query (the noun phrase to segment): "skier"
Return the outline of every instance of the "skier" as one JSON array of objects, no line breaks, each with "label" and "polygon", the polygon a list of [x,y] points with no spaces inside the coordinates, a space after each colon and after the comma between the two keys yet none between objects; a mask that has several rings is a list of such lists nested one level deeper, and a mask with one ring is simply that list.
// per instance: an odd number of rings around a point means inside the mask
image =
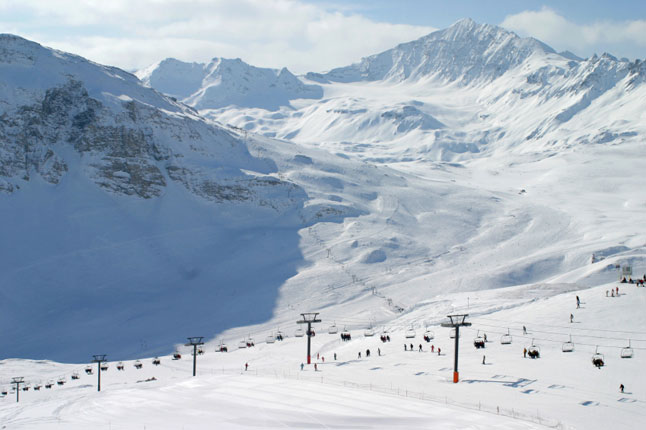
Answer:
[{"label": "skier", "polygon": [[419,344],[419,352],[422,352],[422,344]]},{"label": "skier", "polygon": [[482,364],[485,365],[485,357],[487,356],[483,355]]},{"label": "skier", "polygon": [[249,370],[248,369],[248,363],[245,363],[245,371]]},{"label": "skier", "polygon": [[578,295],[576,297],[576,307],[577,309],[580,308],[580,299]]},{"label": "skier", "polygon": [[608,295],[609,291],[607,289],[606,291],[606,297],[608,297]]},{"label": "skier", "polygon": [[324,356],[321,356],[321,360],[324,364],[325,360]]},{"label": "skier", "polygon": [[414,347],[412,343],[410,345],[410,351],[413,351],[414,349]]},{"label": "skier", "polygon": [[317,360],[321,359],[320,358],[320,354],[318,352],[317,354]]},{"label": "skier", "polygon": [[431,351],[433,354],[434,350],[434,345],[431,345]]},{"label": "skier", "polygon": [[624,385],[622,384],[620,384],[619,389],[620,387],[620,392],[623,393],[624,393]]},{"label": "skier", "polygon": [[441,348],[438,347],[437,352],[438,350],[438,356],[442,355],[441,354]]},{"label": "skier", "polygon": [[335,362],[337,359],[337,355],[338,354],[334,353],[334,358]]},{"label": "skier", "polygon": [[404,346],[405,351],[407,351],[407,346],[405,343]]},{"label": "skier", "polygon": [[301,363],[300,366],[302,372],[304,369],[304,363]]},{"label": "skier", "polygon": [[368,348],[366,351],[366,356],[367,358],[370,357],[370,351]]},{"label": "skier", "polygon": [[486,333],[483,333],[483,337],[485,342],[487,342],[487,337]]},{"label": "skier", "polygon": [[523,326],[523,334],[527,334],[527,330],[525,326]]},{"label": "skier", "polygon": [[317,363],[315,363],[314,366],[314,370],[317,371],[318,370],[317,367]]},{"label": "skier", "polygon": [[570,323],[574,322],[573,321],[573,314],[570,314]]},{"label": "skier", "polygon": [[378,356],[381,356],[381,352],[379,347],[378,350]]},{"label": "skier", "polygon": [[616,296],[619,296],[619,289],[620,288],[616,287]]},{"label": "skier", "polygon": [[358,352],[358,359],[361,359],[361,352]]},{"label": "skier", "polygon": [[523,355],[525,359],[527,355],[527,350],[525,347],[523,350]]}]

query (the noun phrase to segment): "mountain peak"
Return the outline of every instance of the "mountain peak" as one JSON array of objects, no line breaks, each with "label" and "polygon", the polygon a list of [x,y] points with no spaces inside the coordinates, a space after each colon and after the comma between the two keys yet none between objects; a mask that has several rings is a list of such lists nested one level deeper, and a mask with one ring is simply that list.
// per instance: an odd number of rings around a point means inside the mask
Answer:
[{"label": "mountain peak", "polygon": [[514,33],[503,28],[487,24],[479,24],[469,18],[458,21],[446,29],[433,32],[417,40],[399,45],[392,49],[363,59],[360,63],[330,71],[323,77],[332,81],[347,82],[363,80],[393,80],[398,81],[428,77],[433,77],[466,85],[473,82],[488,81],[495,79],[537,53],[541,54],[554,53],[552,48],[533,38],[521,38]]}]

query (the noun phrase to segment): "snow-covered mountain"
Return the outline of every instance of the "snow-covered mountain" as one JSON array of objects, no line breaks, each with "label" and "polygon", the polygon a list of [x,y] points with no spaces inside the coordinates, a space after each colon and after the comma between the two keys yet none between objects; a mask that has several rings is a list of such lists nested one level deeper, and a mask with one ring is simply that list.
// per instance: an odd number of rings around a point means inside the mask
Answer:
[{"label": "snow-covered mountain", "polygon": [[145,83],[198,109],[212,109],[232,105],[243,107],[256,107],[275,111],[281,106],[289,106],[292,99],[308,99],[322,97],[322,89],[317,85],[306,85],[285,68],[278,70],[251,66],[238,59],[215,58],[208,64],[182,62],[176,59],[168,58],[137,73],[138,77]]},{"label": "snow-covered mountain", "polygon": [[[501,29],[462,21],[443,33],[453,37],[489,41],[500,68],[454,55],[458,70],[475,70],[467,80],[436,75],[370,81],[315,83],[324,91],[321,99],[283,97],[290,107],[224,107],[199,111],[151,89],[127,73],[10,36],[1,37],[0,158],[2,237],[13,246],[3,249],[0,259],[2,342],[16,345],[3,356],[44,357],[81,361],[98,350],[109,350],[114,358],[166,352],[187,335],[242,337],[254,330],[293,326],[301,311],[324,310],[329,315],[353,315],[353,325],[402,323],[412,310],[429,305],[430,319],[442,318],[450,307],[430,305],[431,298],[441,294],[547,282],[567,283],[569,289],[608,281],[616,276],[614,264],[643,264],[646,239],[637,227],[643,213],[644,177],[636,175],[644,155],[643,65],[614,59],[608,55],[583,60],[559,55],[535,41],[524,41]],[[180,76],[192,76],[190,83],[168,80],[179,96],[204,88],[203,66],[189,66]],[[220,70],[221,88],[239,88],[240,83]],[[589,268],[592,253],[599,259]]]},{"label": "snow-covered mountain", "polygon": [[[621,142],[646,132],[640,106],[646,94],[644,62],[618,59],[609,54],[581,59],[570,53],[557,54],[553,49],[534,39],[522,38],[504,29],[466,19],[456,23],[450,27],[376,55],[365,58],[359,63],[323,74],[309,73],[306,78],[321,85],[325,94],[320,100],[300,101],[294,109],[267,110],[230,107],[202,110],[203,114],[215,120],[268,136],[324,147],[329,150],[347,152],[370,161],[434,160],[457,161],[490,156],[498,151],[545,152],[558,151],[586,143]],[[370,151],[364,151],[365,145],[370,145]]]}]

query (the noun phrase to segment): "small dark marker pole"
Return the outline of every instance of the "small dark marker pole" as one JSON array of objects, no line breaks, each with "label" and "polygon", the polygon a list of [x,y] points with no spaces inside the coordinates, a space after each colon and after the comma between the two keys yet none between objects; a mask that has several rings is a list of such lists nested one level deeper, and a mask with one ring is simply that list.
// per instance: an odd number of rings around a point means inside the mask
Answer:
[{"label": "small dark marker pole", "polygon": [[11,383],[16,385],[16,402],[19,402],[19,398],[20,384],[24,384],[24,377],[14,377]]},{"label": "small dark marker pole", "polygon": [[104,355],[93,355],[93,359],[92,362],[96,362],[98,366],[98,391],[101,391],[101,364],[106,361],[106,354],[102,354]]},{"label": "small dark marker pole", "polygon": [[459,328],[462,326],[471,326],[471,323],[464,321],[469,314],[462,314],[458,315],[448,315],[450,322],[442,323],[441,326],[446,327],[451,327],[455,329],[455,343],[454,362],[454,366],[453,383],[459,383],[458,360],[459,338]]},{"label": "small dark marker pole", "polygon": [[307,334],[307,364],[311,364],[311,338],[312,334],[311,327],[313,323],[318,323],[322,322],[317,317],[319,313],[301,313],[303,320],[297,321],[297,324],[307,324],[308,326],[306,334]]},{"label": "small dark marker pole", "polygon": [[193,346],[193,376],[196,376],[196,365],[197,351],[197,347],[204,344],[204,342],[202,342],[203,338],[204,337],[188,337],[189,343],[185,344],[185,346]]}]

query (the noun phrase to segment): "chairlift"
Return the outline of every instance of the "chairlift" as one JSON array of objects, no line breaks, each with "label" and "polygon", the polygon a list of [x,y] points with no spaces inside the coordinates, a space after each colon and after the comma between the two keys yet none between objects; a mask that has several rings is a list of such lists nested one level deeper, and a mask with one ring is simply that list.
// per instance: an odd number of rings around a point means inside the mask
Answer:
[{"label": "chairlift", "polygon": [[455,328],[451,328],[449,336],[452,340],[453,339],[456,337],[456,330]]},{"label": "chairlift", "polygon": [[152,364],[156,366],[160,365],[161,363],[160,359],[158,358],[160,357],[156,357],[152,360]]},{"label": "chairlift", "polygon": [[199,355],[203,355],[204,353],[204,349],[202,347],[198,347],[197,350],[197,354]]},{"label": "chairlift", "polygon": [[46,384],[45,383],[45,388],[47,389],[51,389],[53,387],[53,383],[54,382],[50,381]]},{"label": "chairlift", "polygon": [[247,340],[247,347],[251,347],[255,346],[255,344],[253,338],[249,335],[248,339]]},{"label": "chairlift", "polygon": [[228,348],[227,345],[222,342],[220,342],[218,349],[219,352],[228,352]]},{"label": "chairlift", "polygon": [[100,365],[101,371],[107,371],[109,368],[109,364],[108,366],[107,362],[104,362]]},{"label": "chairlift", "polygon": [[41,384],[37,384],[33,387],[35,391],[40,391],[40,390],[42,386]]},{"label": "chairlift", "polygon": [[430,330],[427,329],[425,333],[424,334],[423,339],[427,342],[429,342],[434,339],[434,332]]},{"label": "chairlift", "polygon": [[238,344],[238,348],[241,349],[242,349],[247,347],[247,343],[245,339],[241,340]]},{"label": "chairlift", "polygon": [[85,370],[86,374],[91,375],[93,374],[93,368],[89,365],[85,367]]},{"label": "chairlift", "polygon": [[3,389],[0,394],[3,396],[6,396],[8,393],[9,392],[5,389]]},{"label": "chairlift", "polygon": [[592,357],[592,364],[599,369],[605,365],[604,355],[598,352],[598,345],[595,349],[595,352]]},{"label": "chairlift", "polygon": [[66,379],[63,377],[62,377],[57,380],[57,385],[60,385],[61,386],[65,384],[66,383]]},{"label": "chairlift", "polygon": [[510,335],[510,331],[509,328],[507,334],[502,335],[500,341],[501,344],[506,345],[511,344],[512,342],[512,336]]},{"label": "chairlift", "polygon": [[181,358],[181,354],[176,350],[173,354],[173,358],[171,359],[176,360],[180,360]]},{"label": "chairlift", "polygon": [[136,362],[135,360],[134,367],[139,370],[140,369],[142,369],[143,365],[138,359]]},{"label": "chairlift", "polygon": [[485,341],[483,337],[479,335],[479,331],[478,329],[477,335],[474,339],[474,346],[476,349],[485,348]]},{"label": "chairlift", "polygon": [[364,331],[364,337],[370,337],[374,336],[374,329],[373,331],[372,326],[370,327]]},{"label": "chairlift", "polygon": [[80,379],[80,377],[78,373],[76,372],[74,372],[71,377],[72,380],[76,380]]},{"label": "chairlift", "polygon": [[273,344],[275,341],[276,340],[274,335],[272,334],[271,334],[267,336],[266,341],[267,344]]},{"label": "chairlift", "polygon": [[22,389],[24,391],[29,391],[30,387],[29,384],[25,384]]},{"label": "chairlift", "polygon": [[621,358],[632,358],[633,354],[633,350],[631,346],[631,342],[629,338],[629,343],[627,347],[621,349],[621,353],[620,354]]},{"label": "chairlift", "polygon": [[119,371],[123,371],[125,368],[123,362],[119,362],[117,365],[117,370]]},{"label": "chairlift", "polygon": [[414,330],[412,325],[411,324],[411,328],[405,332],[405,338],[415,338],[416,334],[415,330]]},{"label": "chairlift", "polygon": [[539,346],[535,345],[534,340],[535,339],[532,339],[532,343],[527,349],[527,354],[530,358],[534,359],[536,358],[540,358],[540,350]]},{"label": "chairlift", "polygon": [[303,329],[299,328],[295,330],[294,336],[297,337],[302,337],[304,336],[304,332]]},{"label": "chairlift", "polygon": [[562,352],[566,353],[575,351],[574,350],[574,344],[572,341],[571,335],[570,334],[569,340],[562,345]]},{"label": "chairlift", "polygon": [[276,339],[277,341],[281,341],[284,339],[284,335],[283,334],[279,329],[276,333]]},{"label": "chairlift", "polygon": [[338,328],[334,322],[328,329],[328,333],[331,334],[337,334],[338,332]]}]

